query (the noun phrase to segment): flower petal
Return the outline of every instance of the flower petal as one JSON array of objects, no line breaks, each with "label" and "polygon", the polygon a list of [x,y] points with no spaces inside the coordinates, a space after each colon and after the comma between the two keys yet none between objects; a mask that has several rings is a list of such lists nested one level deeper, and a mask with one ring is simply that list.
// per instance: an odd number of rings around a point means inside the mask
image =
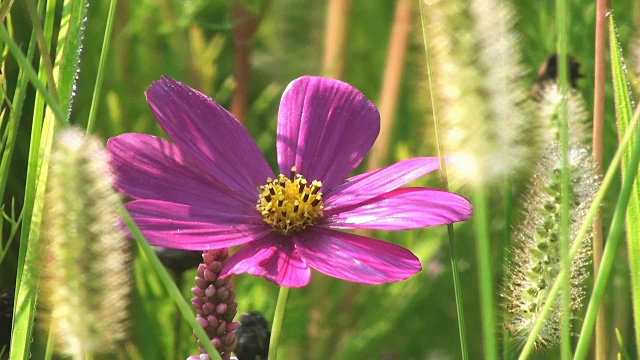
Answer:
[{"label": "flower petal", "polygon": [[194,162],[220,182],[248,198],[257,199],[256,186],[263,185],[268,177],[273,177],[273,174],[260,150],[245,128],[226,110],[206,96],[191,88],[167,77],[153,83],[146,93],[148,103],[160,126],[182,151]]},{"label": "flower petal", "polygon": [[305,286],[309,283],[311,274],[309,267],[301,258],[290,239],[284,238],[279,232],[272,232],[260,239],[247,244],[229,258],[225,264],[220,274],[221,278],[230,274],[247,273],[258,276],[262,276],[280,286],[291,287],[300,287]]},{"label": "flower petal", "polygon": [[465,198],[454,193],[434,189],[422,188],[402,188],[390,192],[363,203],[357,204],[350,208],[344,208],[340,211],[324,217],[318,225],[341,229],[354,229],[359,228],[383,230],[401,230],[414,229],[437,225],[446,224],[465,220],[472,214],[472,206]]},{"label": "flower petal", "polygon": [[440,168],[438,157],[417,157],[398,162],[386,167],[358,175],[348,179],[337,187],[324,194],[324,213],[329,214],[339,212],[343,208],[348,207],[371,199],[400,187],[428,173]]},{"label": "flower petal", "polygon": [[263,222],[262,218],[258,213],[254,216],[229,213],[186,205],[154,200],[135,200],[126,204],[127,209],[147,240],[151,245],[165,247],[188,250],[204,250],[225,248],[246,243],[260,238],[270,232],[271,228]]},{"label": "flower petal", "polygon": [[290,168],[295,165],[298,172],[310,180],[319,180],[323,182],[323,189],[330,189],[339,183],[359,164],[374,142],[379,132],[380,124],[379,114],[375,106],[363,96],[361,92],[346,83],[336,80],[318,77],[305,76],[297,79],[290,83],[283,94],[278,115],[277,144],[278,161],[281,174],[289,174]]},{"label": "flower petal", "polygon": [[193,164],[189,160],[177,146],[163,139],[145,134],[128,133],[109,139],[107,143],[107,150],[111,156],[111,164],[116,175],[116,182],[115,187],[126,195],[135,199],[153,199],[214,209],[220,208],[233,209],[239,213],[254,214],[257,194],[251,199],[247,199],[224,184],[217,181]]},{"label": "flower petal", "polygon": [[421,264],[415,255],[408,250],[397,245],[374,239],[353,234],[339,232],[319,227],[312,227],[301,233],[293,235],[297,250],[304,261],[312,267],[329,276],[358,283],[373,284],[378,284],[404,280],[421,270]]}]

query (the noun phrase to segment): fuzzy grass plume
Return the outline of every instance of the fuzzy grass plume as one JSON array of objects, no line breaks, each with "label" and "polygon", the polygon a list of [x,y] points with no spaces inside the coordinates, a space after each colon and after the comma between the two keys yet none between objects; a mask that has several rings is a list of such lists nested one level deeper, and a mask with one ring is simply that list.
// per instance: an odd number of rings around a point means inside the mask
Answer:
[{"label": "fuzzy grass plume", "polygon": [[[560,228],[560,190],[561,158],[558,144],[554,143],[544,154],[534,173],[533,178],[527,192],[524,209],[524,221],[514,229],[513,236],[516,246],[513,252],[505,294],[505,327],[511,332],[514,343],[524,343],[546,299],[551,286],[561,269]],[[587,149],[579,145],[573,145],[569,151],[570,181],[571,185],[570,220],[570,238],[572,243],[586,215],[599,186],[600,180],[590,153]],[[572,263],[570,274],[571,298],[571,310],[573,315],[580,309],[584,295],[583,282],[588,273],[586,268],[590,261],[590,234]],[[563,311],[561,298],[557,297],[553,309],[536,340],[536,347],[550,346],[560,341],[560,321]]]},{"label": "fuzzy grass plume", "polygon": [[528,151],[522,134],[526,132],[529,114],[526,101],[527,93],[522,83],[524,71],[517,48],[518,38],[513,31],[513,15],[506,3],[495,0],[474,0],[470,2],[457,0],[435,0],[427,8],[427,18],[430,29],[430,50],[434,72],[435,91],[443,127],[443,138],[446,151],[455,155],[453,165],[454,173],[472,181],[488,183],[502,176],[511,174],[529,165],[524,160]]},{"label": "fuzzy grass plume", "polygon": [[81,358],[88,352],[108,352],[125,337],[128,297],[130,286],[128,242],[120,228],[117,214],[119,196],[112,187],[114,180],[108,166],[108,156],[98,139],[86,136],[79,128],[69,128],[60,131],[56,136],[52,151],[50,174],[45,201],[45,235],[48,241],[48,253],[44,263],[45,282],[42,299],[45,303],[54,334],[62,352]]},{"label": "fuzzy grass plume", "polygon": [[[540,144],[544,149],[551,143],[560,141],[559,131],[560,127],[559,118],[559,113],[562,97],[555,81],[548,81],[543,84],[542,90],[539,94],[539,101],[536,102],[536,111],[538,115],[541,129],[540,134]],[[586,107],[583,99],[577,90],[571,89],[567,94],[567,112],[568,126],[570,130],[569,135],[569,144],[581,144],[585,145],[591,142],[591,130],[589,124],[589,115],[585,110]]]}]

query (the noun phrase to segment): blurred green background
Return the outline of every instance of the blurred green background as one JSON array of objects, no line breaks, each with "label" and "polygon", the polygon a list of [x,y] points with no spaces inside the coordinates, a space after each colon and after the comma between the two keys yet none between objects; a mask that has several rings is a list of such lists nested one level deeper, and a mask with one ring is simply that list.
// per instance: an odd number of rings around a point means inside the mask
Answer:
[{"label": "blurred green background", "polygon": [[[104,139],[126,132],[142,132],[163,136],[145,101],[144,90],[165,74],[203,92],[241,118],[273,166],[275,162],[275,133],[279,97],[289,81],[306,74],[338,77],[362,91],[371,100],[379,106],[385,90],[385,72],[391,59],[400,56],[398,91],[389,95],[398,100],[390,111],[394,126],[382,130],[390,136],[388,151],[378,162],[380,166],[409,157],[436,155],[418,1],[337,0],[333,1],[277,0],[249,1],[181,0],[119,0],[95,131]],[[458,327],[445,226],[423,230],[392,233],[374,233],[375,237],[406,246],[420,257],[424,270],[405,282],[379,286],[366,286],[339,281],[314,272],[310,286],[291,291],[283,327],[281,355],[283,359],[459,359]],[[142,261],[135,261],[136,293],[132,308],[131,337],[119,354],[119,358],[180,359],[198,351],[190,329],[184,324],[152,271]],[[553,0],[515,0],[514,5],[523,61],[528,71],[526,81],[533,85],[538,67],[555,49]],[[109,1],[90,1],[71,120],[74,125],[86,126],[98,64]],[[456,231],[470,355],[472,359],[482,358],[476,266],[470,224],[459,224]],[[569,51],[580,63],[583,76],[577,86],[590,108],[593,94],[593,55],[595,2],[572,0],[571,5]],[[25,185],[34,89],[29,87],[3,204],[6,213],[14,200],[17,211],[21,210]],[[241,275],[235,278],[240,311],[262,311],[270,321],[279,289],[264,279]],[[621,43],[626,49],[632,44],[640,12],[640,3],[628,0],[613,2]],[[25,49],[33,28],[27,13],[26,0],[16,0],[11,8],[13,38]],[[610,159],[617,142],[610,85],[607,86],[605,162]],[[14,283],[18,245],[16,241],[0,267],[0,288],[10,287]],[[18,68],[13,56],[7,55],[2,76],[8,94],[13,94]],[[406,54],[389,54],[390,45],[403,39],[391,36],[393,26],[407,26]],[[493,256],[497,259],[504,253],[499,247],[505,224],[498,213],[490,231],[496,236]],[[194,270],[177,277],[188,299]],[[623,287],[628,282],[624,261],[620,262],[615,275]],[[344,42],[337,41],[341,32],[328,26],[344,17]],[[36,337],[33,350],[34,358],[40,357],[45,336]],[[439,186],[436,174],[421,180],[421,185]],[[332,61],[325,58],[332,47],[339,54]],[[502,270],[498,268],[494,277],[499,287]],[[631,325],[629,309],[626,328],[620,328],[626,334]],[[502,199],[496,194],[491,203],[500,206]],[[536,356],[553,359],[553,351]],[[464,194],[466,189],[450,189]]]}]

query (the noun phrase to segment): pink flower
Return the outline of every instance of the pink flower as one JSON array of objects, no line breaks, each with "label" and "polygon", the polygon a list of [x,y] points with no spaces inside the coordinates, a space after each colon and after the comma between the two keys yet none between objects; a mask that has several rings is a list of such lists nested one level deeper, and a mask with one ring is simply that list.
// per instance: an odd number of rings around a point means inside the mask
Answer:
[{"label": "pink flower", "polygon": [[134,200],[127,204],[127,209],[151,245],[190,250],[220,249],[245,244],[225,264],[220,277],[242,273],[261,276],[281,286],[300,287],[308,284],[312,268],[332,277],[360,283],[377,284],[403,280],[421,270],[421,264],[414,254],[400,246],[363,236],[337,231],[347,229],[406,230],[466,220],[472,212],[471,204],[458,194],[427,188],[399,188],[439,167],[438,158],[422,157],[405,160],[387,167],[345,179],[360,163],[379,133],[380,122],[377,108],[357,90],[346,83],[332,79],[304,76],[290,83],[283,95],[278,116],[277,141],[278,164],[281,175],[276,177],[248,132],[232,115],[205,95],[167,77],[153,83],[146,93],[148,102],[160,125],[173,142],[145,134],[130,133],[111,138],[107,146],[117,178],[116,188]]}]

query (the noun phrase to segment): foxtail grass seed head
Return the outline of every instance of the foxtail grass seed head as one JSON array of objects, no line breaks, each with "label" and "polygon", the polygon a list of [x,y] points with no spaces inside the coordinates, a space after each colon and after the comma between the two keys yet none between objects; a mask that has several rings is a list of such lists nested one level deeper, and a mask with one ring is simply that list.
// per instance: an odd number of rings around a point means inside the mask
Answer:
[{"label": "foxtail grass seed head", "polygon": [[523,159],[528,152],[524,135],[528,131],[530,113],[526,100],[527,92],[522,80],[525,72],[517,48],[518,38],[513,30],[513,13],[506,3],[498,0],[474,0],[470,2],[458,0],[434,0],[426,9],[429,27],[430,53],[434,71],[434,79],[437,102],[443,127],[443,139],[446,152],[452,154],[452,174],[471,181],[488,183],[505,175],[511,174],[529,166]]},{"label": "foxtail grass seed head", "polygon": [[[544,148],[548,147],[551,143],[560,141],[560,114],[562,97],[555,81],[549,81],[544,84],[539,94],[539,100],[536,104],[536,108],[541,129],[540,134],[540,146]],[[570,89],[567,94],[567,116],[569,132],[569,143],[585,145],[591,143],[591,133],[588,120],[589,116],[585,109],[585,104],[579,92],[574,89]]]},{"label": "foxtail grass seed head", "polygon": [[[505,320],[504,327],[510,331],[514,343],[521,346],[526,340],[561,269],[560,229],[561,185],[561,160],[559,147],[556,142],[544,154],[534,173],[532,181],[527,190],[522,223],[513,230],[513,237],[515,245],[508,271],[508,280],[504,290]],[[572,245],[600,185],[600,179],[596,172],[596,167],[588,150],[578,145],[574,145],[569,150],[570,196],[570,241]],[[570,273],[571,309],[572,317],[580,309],[584,295],[583,281],[587,275],[586,267],[591,259],[590,232],[572,263]],[[551,312],[535,342],[537,347],[546,347],[558,343],[560,339],[560,321],[563,310],[561,297],[557,297]]]},{"label": "foxtail grass seed head", "polygon": [[48,242],[48,253],[44,265],[44,285],[42,298],[48,311],[48,317],[52,324],[59,349],[65,353],[77,355],[87,352],[106,352],[112,350],[125,336],[130,279],[129,265],[130,257],[127,240],[119,225],[117,208],[120,198],[113,188],[114,179],[109,169],[108,156],[98,139],[86,136],[81,129],[69,128],[57,132],[51,153],[49,178],[45,200],[44,225],[44,234]]},{"label": "foxtail grass seed head", "polygon": [[[232,284],[229,277],[222,279],[218,278],[224,262],[230,256],[227,248],[217,250],[207,250],[202,255],[203,262],[199,265],[196,278],[196,286],[191,289],[194,296],[191,301],[197,312],[197,320],[210,338],[204,341],[210,341],[219,353],[223,360],[230,360],[231,352],[235,350],[237,341],[234,333],[240,324],[232,321],[237,311],[236,295],[235,291],[231,290]],[[202,339],[198,339],[198,343],[202,356],[194,355],[187,359],[202,359],[203,355],[207,358],[205,349],[201,343]]]}]

